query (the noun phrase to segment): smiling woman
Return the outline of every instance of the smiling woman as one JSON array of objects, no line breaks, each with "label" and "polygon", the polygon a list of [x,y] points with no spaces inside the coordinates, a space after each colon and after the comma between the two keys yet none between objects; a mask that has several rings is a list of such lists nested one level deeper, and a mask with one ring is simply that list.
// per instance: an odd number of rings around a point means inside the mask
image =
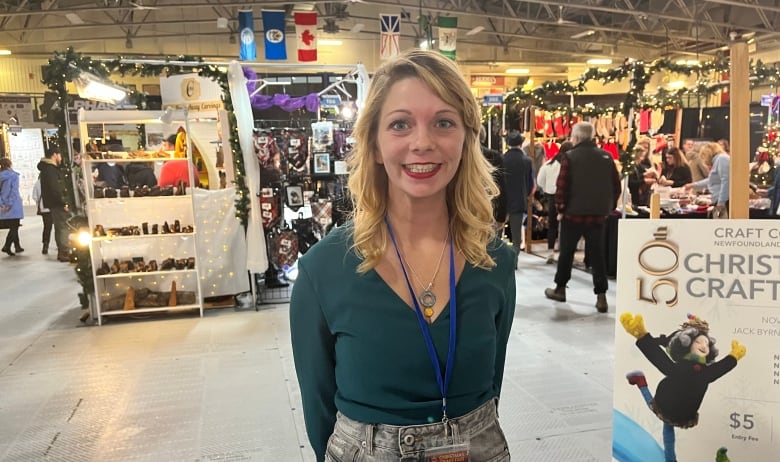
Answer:
[{"label": "smiling woman", "polygon": [[293,352],[301,390],[307,432],[318,461],[360,458],[372,462],[409,458],[431,460],[510,460],[507,445],[497,419],[496,407],[502,384],[506,348],[515,306],[514,252],[495,237],[491,199],[498,191],[478,143],[480,123],[479,108],[457,66],[437,52],[412,50],[385,64],[375,74],[355,128],[356,143],[350,158],[349,187],[355,210],[352,222],[331,232],[299,261],[299,274],[291,296],[290,314]]}]

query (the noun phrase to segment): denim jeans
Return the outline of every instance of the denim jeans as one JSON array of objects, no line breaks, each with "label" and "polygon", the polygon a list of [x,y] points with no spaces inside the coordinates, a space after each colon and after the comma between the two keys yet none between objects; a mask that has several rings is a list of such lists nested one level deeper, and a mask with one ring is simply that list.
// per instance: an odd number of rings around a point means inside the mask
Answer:
[{"label": "denim jeans", "polygon": [[473,411],[461,417],[450,419],[447,424],[440,422],[422,425],[400,426],[361,423],[350,419],[338,412],[334,431],[328,442],[325,458],[325,462],[374,462],[425,461],[425,450],[449,445],[469,443],[469,460],[473,462],[510,462],[510,456],[505,436],[499,425],[497,413],[497,399],[492,399]]}]

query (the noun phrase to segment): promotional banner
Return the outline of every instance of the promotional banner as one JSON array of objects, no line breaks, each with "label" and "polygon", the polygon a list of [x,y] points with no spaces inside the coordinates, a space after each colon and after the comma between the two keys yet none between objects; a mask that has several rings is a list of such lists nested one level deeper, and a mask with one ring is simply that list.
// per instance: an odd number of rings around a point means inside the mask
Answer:
[{"label": "promotional banner", "polygon": [[439,51],[445,56],[455,61],[456,55],[457,19],[457,17],[440,17],[438,18],[439,36]]},{"label": "promotional banner", "polygon": [[239,18],[239,37],[240,39],[239,60],[256,60],[256,44],[254,31],[253,14],[252,10],[239,10],[238,14]]},{"label": "promotional banner", "polygon": [[35,205],[32,195],[33,189],[39,175],[37,167],[38,163],[44,155],[44,145],[41,130],[36,128],[23,128],[20,132],[7,136],[8,148],[13,165],[13,169],[20,174],[19,183],[19,192],[22,198],[23,205]]},{"label": "promotional banner", "polygon": [[317,44],[316,40],[317,12],[295,12],[294,16],[298,50],[298,61],[303,62],[317,61]]},{"label": "promotional banner", "polygon": [[380,42],[380,59],[389,59],[396,56],[400,53],[400,15],[392,14],[380,14],[380,31],[381,35]]},{"label": "promotional banner", "polygon": [[285,12],[281,10],[263,10],[262,14],[264,30],[265,60],[287,60],[285,33]]},{"label": "promotional banner", "polygon": [[202,77],[194,73],[188,74],[179,74],[168,76],[160,76],[160,83],[162,108],[182,109],[186,107],[189,112],[196,113],[202,117],[216,117],[219,110],[223,109],[222,89],[218,83],[210,78]]},{"label": "promotional banner", "polygon": [[750,462],[776,460],[780,451],[780,233],[780,222],[768,220],[625,220],[620,220],[615,352],[615,370],[613,424],[613,459],[623,462],[717,461]]}]

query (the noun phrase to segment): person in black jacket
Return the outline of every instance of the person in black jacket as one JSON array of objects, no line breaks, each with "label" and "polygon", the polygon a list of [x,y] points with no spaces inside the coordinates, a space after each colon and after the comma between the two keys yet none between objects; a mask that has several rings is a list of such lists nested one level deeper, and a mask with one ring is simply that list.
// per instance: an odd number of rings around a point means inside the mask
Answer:
[{"label": "person in black jacket", "polygon": [[501,238],[508,218],[507,213],[506,183],[504,175],[503,159],[501,153],[486,146],[487,136],[484,126],[480,126],[480,146],[483,154],[488,161],[494,168],[492,175],[493,179],[499,190],[499,195],[493,199],[493,211],[495,223],[497,230],[497,237]]},{"label": "person in black jacket", "polygon": [[560,254],[554,281],[557,287],[545,289],[545,296],[553,300],[566,302],[566,285],[571,278],[572,264],[578,241],[585,237],[586,259],[591,265],[594,288],[594,292],[597,296],[596,308],[599,312],[606,313],[608,308],[605,294],[608,288],[605,256],[603,250],[604,233],[606,218],[614,209],[621,190],[620,178],[611,154],[597,147],[594,141],[594,126],[587,122],[579,122],[572,128],[571,139],[574,146],[563,160],[556,185],[556,207],[561,218],[560,243]]},{"label": "person in black jacket", "polygon": [[70,214],[70,207],[64,196],[65,184],[64,176],[60,166],[62,159],[59,149],[55,147],[51,147],[45,151],[45,157],[41,159],[37,166],[40,172],[41,190],[41,199],[44,207],[50,209],[54,226],[56,244],[58,251],[57,260],[63,262],[69,262],[70,248],[68,236],[68,228],[67,221]]},{"label": "person in black jacket", "polygon": [[132,189],[139,187],[148,186],[150,189],[159,183],[149,162],[131,162],[125,167],[125,171],[129,187]]},{"label": "person in black jacket", "polygon": [[[506,142],[509,147],[504,156],[504,167],[506,186],[507,209],[509,220],[512,244],[517,256],[525,247],[525,234],[523,225],[529,201],[529,197],[533,195],[535,188],[535,181],[532,160],[520,147],[524,139],[518,130],[513,130],[507,135]],[[517,259],[514,266],[517,267]]]}]

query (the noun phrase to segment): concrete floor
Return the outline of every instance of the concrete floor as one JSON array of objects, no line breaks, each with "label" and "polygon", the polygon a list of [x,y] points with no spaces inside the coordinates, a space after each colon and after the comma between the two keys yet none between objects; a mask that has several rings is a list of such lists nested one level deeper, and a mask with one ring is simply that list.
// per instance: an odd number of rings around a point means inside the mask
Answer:
[{"label": "concrete floor", "polygon": [[[24,220],[21,237],[26,252],[15,257],[0,256],[0,461],[314,461],[303,427],[299,392],[292,361],[286,305],[265,305],[262,310],[233,308],[206,311],[204,319],[190,314],[160,317],[114,318],[100,328],[79,322],[78,290],[72,266],[40,254],[40,219],[34,215]],[[544,257],[522,254],[517,275],[517,311],[510,341],[500,410],[501,420],[514,460],[541,462],[597,462],[610,461],[615,283],[608,292],[609,314],[596,313],[589,274],[575,270],[566,303],[555,303],[543,298],[543,288],[551,286],[555,265],[546,265]]]}]

